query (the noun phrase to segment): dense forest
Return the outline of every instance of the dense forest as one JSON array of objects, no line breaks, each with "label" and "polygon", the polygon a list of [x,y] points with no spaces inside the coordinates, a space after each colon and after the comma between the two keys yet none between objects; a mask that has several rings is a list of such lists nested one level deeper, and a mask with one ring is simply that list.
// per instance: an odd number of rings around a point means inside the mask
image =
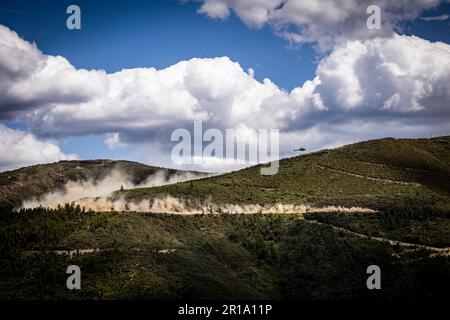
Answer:
[{"label": "dense forest", "polygon": [[[411,215],[407,209],[382,214],[374,218],[366,214],[313,213],[305,215],[257,214],[177,215],[127,212],[89,212],[77,206],[67,204],[54,210],[41,208],[0,213],[0,299],[173,299],[188,298],[216,299],[448,299],[450,295],[450,271],[448,254],[437,254],[422,248],[403,247],[368,238],[363,238],[336,228],[335,225],[366,233],[359,220],[369,221],[373,232],[387,234],[395,239],[397,229],[413,223],[416,229],[434,222],[449,224],[450,216],[441,212]],[[380,266],[382,273],[382,290],[368,290],[366,286],[367,267],[373,264]],[[66,289],[67,267],[74,264],[80,266],[82,275],[81,290]],[[448,240],[443,237],[439,228],[429,233],[430,238],[416,237],[417,244],[448,245]]]}]

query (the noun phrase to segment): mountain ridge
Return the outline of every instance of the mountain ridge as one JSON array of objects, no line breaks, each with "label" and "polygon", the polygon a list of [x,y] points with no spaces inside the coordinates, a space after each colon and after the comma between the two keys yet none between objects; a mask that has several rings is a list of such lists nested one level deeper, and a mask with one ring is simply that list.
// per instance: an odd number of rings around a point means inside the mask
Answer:
[{"label": "mountain ridge", "polygon": [[0,207],[7,208],[12,208],[18,206],[23,200],[35,197],[40,197],[47,193],[64,190],[64,186],[69,182],[80,182],[89,180],[96,181],[102,180],[116,170],[130,178],[132,183],[137,185],[156,172],[162,172],[164,177],[167,179],[176,174],[187,173],[202,176],[207,174],[202,172],[172,169],[147,165],[133,161],[121,160],[98,159],[96,160],[65,160],[47,164],[40,164],[2,172],[0,174]]},{"label": "mountain ridge", "polygon": [[432,138],[410,139],[385,138],[358,142],[333,149],[326,149],[280,160],[280,166],[278,174],[271,176],[261,176],[259,170],[264,164],[257,165],[207,178],[205,173],[162,168],[125,160],[110,160],[106,159],[61,161],[49,164],[41,164],[0,173],[0,206],[11,207],[19,205],[25,198],[38,197],[56,190],[63,190],[66,183],[72,181],[100,180],[116,169],[129,176],[135,185],[139,185],[144,179],[158,171],[163,172],[166,178],[178,173],[192,173],[206,178],[198,181],[182,182],[165,186],[119,190],[114,193],[113,198],[123,197],[128,201],[135,202],[168,196],[186,200],[198,206],[211,202],[219,204],[257,204],[262,205],[282,203],[298,205],[358,207],[379,210],[395,205],[412,204],[449,209],[450,185],[450,165],[445,160],[450,158],[450,135]]},{"label": "mountain ridge", "polygon": [[335,205],[351,207],[366,207],[376,209],[383,209],[393,205],[414,204],[449,209],[448,201],[450,194],[450,166],[444,159],[450,159],[450,136],[416,139],[400,139],[386,138],[359,142],[334,149],[327,149],[312,153],[280,160],[279,172],[272,176],[263,176],[259,174],[260,165],[192,182],[186,182],[159,187],[134,189],[116,193],[116,197],[123,196],[130,201],[139,201],[167,195],[196,202],[206,202],[242,204],[273,204],[277,203],[298,204],[311,204],[317,206]]}]

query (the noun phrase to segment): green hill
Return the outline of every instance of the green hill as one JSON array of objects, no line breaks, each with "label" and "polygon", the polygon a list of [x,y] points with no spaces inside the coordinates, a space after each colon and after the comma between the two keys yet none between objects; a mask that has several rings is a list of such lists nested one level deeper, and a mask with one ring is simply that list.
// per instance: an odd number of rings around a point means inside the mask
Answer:
[{"label": "green hill", "polygon": [[[448,301],[450,294],[450,246],[449,173],[450,137],[407,140],[386,139],[363,142],[332,150],[326,150],[281,161],[279,174],[272,176],[261,176],[258,166],[219,176],[158,187],[116,191],[115,197],[125,196],[132,202],[167,195],[182,199],[193,206],[208,202],[228,204],[265,204],[284,203],[309,204],[314,206],[333,205],[368,207],[378,211],[372,212],[346,212],[332,211],[285,214],[208,214],[188,215],[123,211],[93,212],[72,204],[63,205],[55,209],[22,209],[17,212],[0,208],[0,299],[296,299],[301,300],[336,299],[403,300],[407,299]],[[10,193],[2,193],[12,200],[44,192],[42,178],[56,189],[64,184],[51,174],[61,169],[65,179],[77,179],[77,162],[63,162],[41,167],[37,166],[2,174],[3,185],[12,188],[11,180],[23,182]],[[67,265],[79,265],[82,271],[82,289],[70,291],[65,286]],[[155,169],[139,164],[124,162],[111,162],[110,168],[122,164],[138,182]],[[374,264],[381,268],[382,290],[367,290],[367,267]],[[81,162],[87,172],[102,176],[103,161]]]},{"label": "green hill", "polygon": [[260,165],[235,172],[191,182],[187,182],[153,188],[142,188],[118,192],[116,196],[124,196],[131,201],[139,201],[165,195],[169,195],[183,199],[199,205],[207,201],[226,204],[273,204],[277,203],[296,204],[309,204],[315,206],[350,206],[365,207],[379,210],[405,204],[410,205],[431,206],[444,209],[450,208],[450,136],[427,139],[395,139],[389,138],[357,143],[330,150],[325,150],[301,156],[281,160],[278,174],[271,176],[260,176]]},{"label": "green hill", "polygon": [[132,183],[137,184],[141,183],[151,175],[158,171],[163,171],[166,178],[170,178],[172,175],[183,172],[189,172],[196,175],[203,176],[203,173],[162,168],[129,161],[99,160],[86,160],[84,161],[61,161],[56,163],[36,165],[15,170],[2,172],[0,174],[0,208],[12,208],[21,204],[22,200],[40,196],[47,193],[64,189],[65,184],[71,181],[84,181],[88,180],[97,181],[102,179],[109,175],[113,170],[117,170],[130,178]]}]

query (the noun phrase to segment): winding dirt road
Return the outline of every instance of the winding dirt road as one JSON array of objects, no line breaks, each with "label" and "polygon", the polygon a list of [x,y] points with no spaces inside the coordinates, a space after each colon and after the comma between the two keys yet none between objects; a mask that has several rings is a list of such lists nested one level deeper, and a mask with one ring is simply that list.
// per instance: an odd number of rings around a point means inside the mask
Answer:
[{"label": "winding dirt road", "polygon": [[422,249],[427,250],[432,252],[431,256],[450,256],[450,247],[446,247],[442,248],[425,245],[420,244],[416,244],[380,237],[374,237],[363,234],[341,227],[326,223],[320,222],[316,220],[301,218],[302,220],[314,224],[319,225],[330,226],[335,230],[343,232],[362,238],[369,239],[381,242],[387,243],[393,246],[398,246],[406,248],[415,250]]},{"label": "winding dirt road", "polygon": [[419,183],[415,182],[410,182],[402,181],[387,179],[373,177],[367,176],[362,175],[345,171],[336,169],[318,164],[319,163],[316,163],[317,167],[321,169],[344,174],[356,177],[363,178],[370,180],[375,181],[390,183],[394,183],[402,185],[407,185],[415,187],[419,187],[423,186]]}]

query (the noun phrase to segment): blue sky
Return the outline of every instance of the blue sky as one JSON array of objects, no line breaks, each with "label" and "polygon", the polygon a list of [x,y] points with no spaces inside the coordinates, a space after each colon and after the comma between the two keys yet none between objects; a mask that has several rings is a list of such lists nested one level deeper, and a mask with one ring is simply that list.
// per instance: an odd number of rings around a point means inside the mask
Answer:
[{"label": "blue sky", "polygon": [[[246,19],[242,8],[229,8],[231,14],[223,19],[213,19],[214,12],[200,15],[197,11],[201,6],[202,2],[156,1],[36,1],[1,1],[0,3],[0,24],[16,32],[20,37],[29,42],[34,42],[43,53],[50,56],[63,56],[77,69],[103,69],[109,74],[122,70],[142,67],[167,68],[181,61],[196,58],[228,57],[231,61],[239,63],[244,71],[251,67],[254,71],[254,77],[260,84],[267,77],[281,90],[289,94],[296,88],[302,87],[306,80],[314,80],[319,62],[327,58],[336,48],[331,46],[328,50],[317,50],[318,39],[302,42],[291,41],[280,35],[279,25],[267,22],[256,26],[253,20]],[[28,127],[29,114],[1,120],[3,124],[12,129],[30,132],[38,139],[44,139],[58,145],[65,154],[77,154],[78,158],[127,158],[147,162],[152,162],[132,143],[127,143],[122,147],[111,150],[104,142],[108,129],[99,134],[94,130],[72,134],[59,134],[52,138],[33,129],[37,125]],[[450,14],[450,3],[443,3],[433,8],[422,10],[416,19],[399,19],[400,33],[409,36],[414,35],[426,40],[450,43],[450,19],[424,20],[419,17],[440,17]],[[65,26],[67,15],[65,11],[69,4],[79,4],[82,14],[82,30],[68,30]],[[314,144],[315,148],[347,142],[353,139],[337,136],[333,141],[329,132]],[[412,123],[405,124],[406,131],[391,130],[392,134],[415,136]],[[352,140],[376,137],[374,132],[363,132]],[[299,129],[294,123],[286,127],[285,133],[292,134]],[[325,119],[324,123],[335,121],[319,114],[311,119]],[[120,136],[129,137],[134,135],[126,130]],[[327,95],[321,91],[317,91],[326,103]],[[417,136],[425,132],[421,123]],[[290,24],[285,30],[295,29]],[[283,122],[293,122],[292,118]],[[121,131],[111,129],[111,133]],[[286,148],[292,147],[286,142]],[[446,127],[439,132],[446,132]]]},{"label": "blue sky", "polygon": [[104,1],[76,1],[82,10],[82,30],[73,31],[65,28],[66,18],[65,9],[74,1],[44,1],[36,2],[19,0],[0,5],[0,21],[14,30],[27,40],[36,42],[41,50],[47,54],[65,56],[76,68],[99,69],[114,72],[126,68],[152,66],[159,69],[167,67],[179,61],[197,57],[208,57],[227,56],[240,63],[243,68],[253,68],[257,79],[262,80],[267,76],[280,86],[289,90],[311,78],[315,70],[316,52],[308,45],[293,47],[285,40],[273,34],[268,25],[258,30],[248,28],[236,17],[232,16],[226,22],[208,19],[196,13],[198,3],[181,3],[177,1],[132,1],[125,5],[123,1],[116,0]]},{"label": "blue sky", "polygon": [[[26,39],[38,43],[40,49],[47,54],[65,56],[76,68],[99,69],[114,72],[126,68],[131,68],[152,66],[159,69],[167,67],[179,61],[197,57],[208,57],[227,56],[240,63],[243,68],[253,68],[257,79],[269,78],[282,87],[289,90],[312,78],[314,74],[317,53],[308,45],[294,48],[285,40],[273,34],[267,26],[259,30],[249,29],[237,18],[233,16],[225,22],[208,19],[196,13],[198,3],[180,3],[176,1],[133,1],[131,5],[124,5],[123,1],[116,0],[106,1],[76,1],[82,10],[82,29],[75,31],[68,30],[65,26],[67,17],[66,8],[74,1],[18,1],[4,2],[0,7],[0,23],[7,25]],[[129,157],[132,149],[109,150],[101,137],[88,136],[86,137],[73,137],[63,140],[60,146],[66,153],[76,153],[82,158],[112,158],[119,159]],[[26,124],[13,122],[8,125],[14,128],[26,128]]]}]

